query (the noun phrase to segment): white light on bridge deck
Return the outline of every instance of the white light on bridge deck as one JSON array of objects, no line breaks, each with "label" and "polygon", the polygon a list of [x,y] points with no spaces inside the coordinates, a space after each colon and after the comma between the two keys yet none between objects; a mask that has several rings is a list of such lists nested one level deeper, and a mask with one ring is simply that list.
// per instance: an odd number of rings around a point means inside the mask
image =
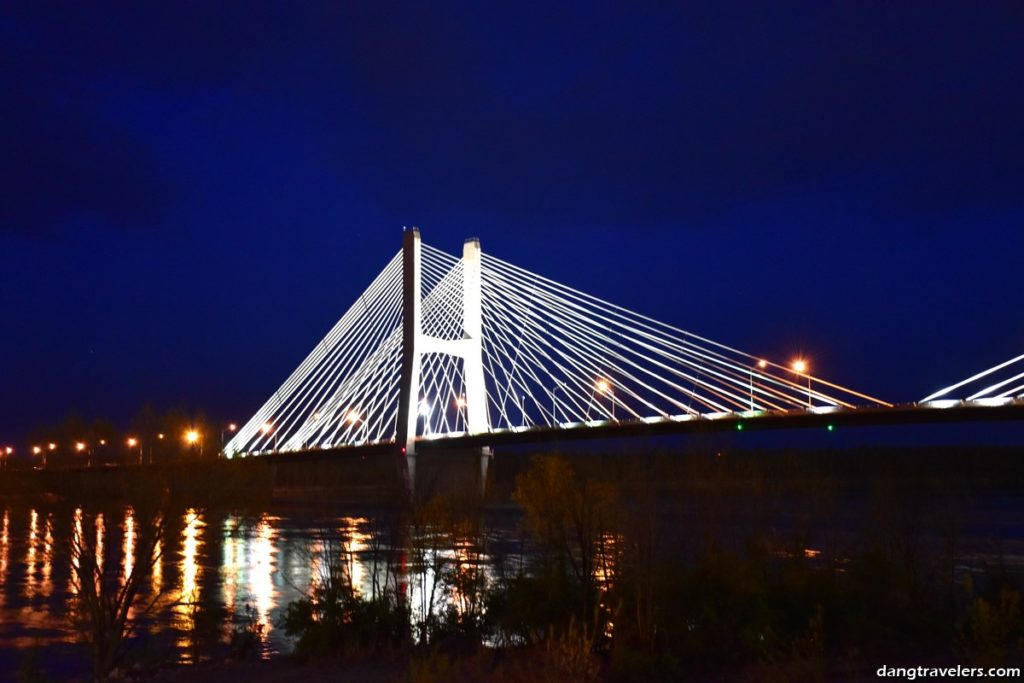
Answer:
[{"label": "white light on bridge deck", "polygon": [[1014,401],[1012,397],[994,397],[992,398],[981,398],[970,401],[970,404],[988,407],[996,407],[1010,404]]},{"label": "white light on bridge deck", "polygon": [[940,400],[934,400],[921,403],[920,405],[924,407],[942,409],[953,407],[958,405],[962,402],[957,399],[944,399]]}]

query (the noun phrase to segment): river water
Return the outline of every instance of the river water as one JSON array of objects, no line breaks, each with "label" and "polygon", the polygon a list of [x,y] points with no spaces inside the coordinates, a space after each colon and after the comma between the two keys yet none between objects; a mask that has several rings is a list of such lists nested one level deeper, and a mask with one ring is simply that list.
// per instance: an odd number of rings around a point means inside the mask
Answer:
[{"label": "river water", "polygon": [[[399,549],[392,510],[354,507],[328,513],[288,507],[248,515],[180,510],[173,514],[160,549],[160,557],[142,593],[167,597],[141,634],[152,652],[184,662],[191,658],[189,634],[195,631],[195,613],[188,603],[215,605],[229,624],[245,620],[258,634],[258,657],[271,658],[290,651],[292,643],[279,624],[287,604],[307,594],[328,537],[350,558],[350,572],[355,589],[367,595],[385,563],[408,602],[415,622],[434,601],[452,598],[432,593],[430,571],[409,569],[415,562]],[[131,507],[105,506],[102,513],[64,504],[0,503],[0,680],[7,680],[33,648],[45,647],[47,672],[58,679],[87,672],[87,658],[68,615],[74,592],[71,545],[74,537],[92,525],[99,553],[114,575],[127,575],[138,560],[139,524]],[[1012,573],[1024,574],[1024,496],[972,496],[962,511],[963,524],[957,550],[957,572],[970,572],[996,560]],[[488,512],[484,544],[465,557],[448,559],[490,567],[492,553],[507,562],[523,562],[524,553],[517,512]],[[845,502],[843,520],[866,519],[869,515],[854,502]],[[925,543],[939,549],[943,541],[932,532],[924,531]],[[742,528],[748,521],[729,519],[728,526]],[[775,522],[786,527],[785,513]],[[943,500],[932,500],[933,506],[944,507]],[[446,546],[460,548],[458,540]]]},{"label": "river water", "polygon": [[[203,603],[221,607],[228,622],[243,620],[259,634],[259,656],[269,658],[289,651],[293,644],[278,624],[288,603],[306,594],[322,557],[324,538],[331,538],[350,561],[351,578],[358,592],[369,595],[375,569],[380,579],[382,550],[391,540],[380,510],[365,510],[326,516],[278,511],[249,516],[182,510],[169,525],[159,558],[143,592],[147,597],[162,594],[165,607],[156,610],[144,636],[153,639],[152,648],[187,662],[190,656],[189,633],[193,631],[195,614],[189,603]],[[92,515],[79,508],[0,504],[0,680],[17,666],[24,653],[37,645],[65,660],[57,665],[58,671],[77,672],[84,666],[84,656],[68,614],[74,591],[71,545],[75,533],[82,533],[83,525],[94,524],[97,552],[108,563],[117,563],[119,575],[128,575],[138,559],[139,530],[131,507]],[[433,576],[405,576],[400,583],[416,620],[418,609],[424,609]],[[498,514],[498,524],[488,532],[498,537],[512,538],[515,520]],[[390,556],[390,564],[404,564],[407,558]],[[474,561],[487,561],[481,554]]]}]

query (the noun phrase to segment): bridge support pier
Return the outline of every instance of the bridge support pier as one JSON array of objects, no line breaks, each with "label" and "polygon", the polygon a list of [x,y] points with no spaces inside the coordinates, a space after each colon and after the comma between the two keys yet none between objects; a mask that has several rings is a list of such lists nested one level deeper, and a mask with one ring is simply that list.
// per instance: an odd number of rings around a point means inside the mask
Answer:
[{"label": "bridge support pier", "polygon": [[[396,441],[403,457],[403,469],[410,492],[414,490],[416,443],[420,413],[422,353],[443,353],[462,358],[463,365],[466,430],[469,434],[486,433],[490,430],[482,352],[482,326],[481,250],[479,239],[468,239],[464,244],[462,263],[463,273],[463,334],[461,339],[441,339],[424,334],[422,327],[422,294],[421,240],[418,227],[403,233],[403,353]],[[491,456],[490,448],[483,447],[481,467],[486,468],[482,458]],[[446,410],[449,397],[437,397]]]},{"label": "bridge support pier", "polygon": [[486,499],[489,466],[490,462],[493,457],[493,453],[490,447],[483,447],[480,451],[480,490],[481,500]]}]

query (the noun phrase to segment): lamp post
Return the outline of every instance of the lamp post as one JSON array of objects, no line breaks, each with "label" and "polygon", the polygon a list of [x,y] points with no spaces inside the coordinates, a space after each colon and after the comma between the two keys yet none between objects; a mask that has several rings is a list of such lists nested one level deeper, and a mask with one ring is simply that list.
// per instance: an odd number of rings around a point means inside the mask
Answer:
[{"label": "lamp post", "polygon": [[[75,450],[80,453],[85,452],[88,448],[88,444],[80,441],[75,443]],[[87,454],[87,466],[91,468],[91,454],[92,452],[90,448]]]},{"label": "lamp post", "polygon": [[806,361],[802,359],[798,359],[793,362],[792,367],[795,372],[799,375],[802,374],[806,376],[808,385],[808,407],[809,409],[813,407],[812,403],[811,380],[808,370],[808,365]]},{"label": "lamp post", "polygon": [[203,454],[203,446],[200,433],[194,429],[190,429],[185,434],[185,440],[190,446],[194,447],[196,443],[199,443],[200,451],[200,458]]},{"label": "lamp post", "polygon": [[456,398],[455,403],[457,410],[457,421],[460,417],[463,421],[464,431],[468,431],[467,421],[464,415],[464,410],[466,406],[466,400],[464,395],[460,395]]},{"label": "lamp post", "polygon": [[279,436],[273,426],[270,422],[266,422],[260,427],[260,431],[264,434],[265,437],[269,435],[274,430],[274,452],[276,452],[278,448],[278,440]]},{"label": "lamp post", "polygon": [[[751,369],[749,374],[750,378],[750,410],[755,411],[754,391],[753,374],[753,369]],[[767,366],[767,361],[763,359],[760,359],[757,364],[758,369],[763,371]]]},{"label": "lamp post", "polygon": [[139,450],[139,464],[142,465],[143,463],[143,449],[141,444],[137,438],[133,437],[129,437],[126,442],[128,447],[131,448],[138,446]]},{"label": "lamp post", "polygon": [[611,417],[612,421],[615,421],[615,398],[613,389],[611,384],[607,379],[599,378],[594,385],[597,392],[603,395],[607,395],[610,397],[611,407]]},{"label": "lamp post", "polygon": [[222,449],[225,444],[225,432],[235,432],[237,429],[237,425],[234,423],[230,423],[225,428],[221,430],[221,435]]},{"label": "lamp post", "polygon": [[[353,408],[348,411],[346,415],[346,421],[350,424],[350,429],[354,429],[357,422],[362,424],[363,435],[364,441],[368,439],[368,425],[358,410]],[[352,435],[354,436],[359,432],[357,431]]]},{"label": "lamp post", "polygon": [[556,381],[555,386],[551,389],[552,411],[552,427],[558,427],[557,416],[557,410],[556,393],[559,388],[565,388],[565,381]]}]

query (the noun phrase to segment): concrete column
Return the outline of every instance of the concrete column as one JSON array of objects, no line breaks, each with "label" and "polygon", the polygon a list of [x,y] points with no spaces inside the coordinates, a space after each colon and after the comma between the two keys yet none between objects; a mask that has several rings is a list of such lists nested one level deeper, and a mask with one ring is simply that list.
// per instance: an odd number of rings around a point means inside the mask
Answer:
[{"label": "concrete column", "polygon": [[486,385],[482,360],[482,332],[481,249],[479,239],[473,238],[464,242],[463,261],[463,327],[464,331],[463,352],[466,406],[467,431],[471,434],[486,433],[489,429],[489,415],[487,407]]},{"label": "concrete column", "polygon": [[407,457],[415,456],[415,441],[417,430],[421,361],[420,351],[422,330],[421,319],[421,242],[419,230],[414,228],[403,234],[403,330],[402,371],[399,388],[400,392],[397,432],[397,443],[403,447],[403,454]]}]

